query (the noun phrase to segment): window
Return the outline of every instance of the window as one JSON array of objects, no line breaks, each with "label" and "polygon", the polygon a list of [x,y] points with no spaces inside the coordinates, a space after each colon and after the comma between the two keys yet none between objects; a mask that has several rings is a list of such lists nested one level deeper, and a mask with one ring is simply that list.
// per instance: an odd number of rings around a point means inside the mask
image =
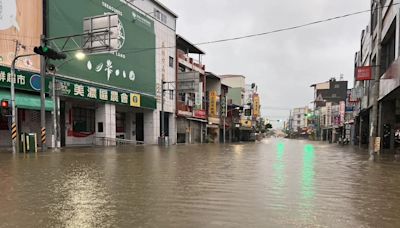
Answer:
[{"label": "window", "polygon": [[161,15],[160,11],[155,9],[154,11],[155,15],[155,18],[159,20],[160,20]]},{"label": "window", "polygon": [[387,34],[382,43],[381,62],[381,70],[380,74],[382,74],[386,72],[395,59],[396,39],[395,35],[396,25],[396,20],[395,18],[391,25]]},{"label": "window", "polygon": [[95,111],[90,109],[77,108],[72,108],[72,112],[73,132],[94,132],[95,130]]},{"label": "window", "polygon": [[186,101],[186,94],[184,93],[179,93],[179,101],[184,102]]},{"label": "window", "polygon": [[297,118],[300,119],[301,117],[300,113],[298,116],[297,114]]},{"label": "window", "polygon": [[162,21],[165,25],[167,22],[167,16],[165,14],[161,14],[161,23]]},{"label": "window", "polygon": [[154,9],[154,17],[158,20],[165,24],[167,23],[167,18],[166,14],[162,13],[160,10]]},{"label": "window", "polygon": [[341,88],[340,87],[340,84],[335,84],[334,88],[337,89]]},{"label": "window", "polygon": [[119,133],[124,133],[125,131],[125,125],[126,127],[125,120],[125,113],[116,113],[116,132]]},{"label": "window", "polygon": [[337,96],[337,94],[332,94],[332,98],[336,98]]},{"label": "window", "polygon": [[174,66],[174,58],[170,56],[169,59],[169,66],[173,68]]}]

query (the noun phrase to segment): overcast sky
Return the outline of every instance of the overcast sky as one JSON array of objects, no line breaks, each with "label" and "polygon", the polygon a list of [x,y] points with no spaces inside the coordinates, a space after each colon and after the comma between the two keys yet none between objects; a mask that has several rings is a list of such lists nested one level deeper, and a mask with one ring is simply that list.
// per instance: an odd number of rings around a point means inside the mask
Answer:
[{"label": "overcast sky", "polygon": [[[289,114],[289,110],[277,110],[271,107],[285,108],[300,107],[307,105],[313,100],[313,93],[310,84],[326,81],[333,77],[339,78],[342,73],[352,87],[354,55],[359,48],[361,32],[367,25],[369,21],[369,13],[363,14],[295,30],[243,40],[200,46],[206,53],[203,60],[207,70],[219,74],[241,74],[246,76],[246,84],[254,82],[259,85],[263,108],[262,112],[263,116],[273,119],[286,119]],[[369,9],[370,0],[301,0],[297,1],[289,0],[186,0],[161,0],[165,5],[179,15],[177,33],[194,43],[269,31]]]}]

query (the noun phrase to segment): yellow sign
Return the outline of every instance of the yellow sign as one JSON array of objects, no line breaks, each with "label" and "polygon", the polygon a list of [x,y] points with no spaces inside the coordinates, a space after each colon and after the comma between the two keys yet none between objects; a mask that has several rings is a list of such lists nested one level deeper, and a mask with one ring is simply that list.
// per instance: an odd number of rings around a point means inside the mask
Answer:
[{"label": "yellow sign", "polygon": [[259,117],[260,115],[260,99],[258,95],[254,95],[253,100],[253,116],[255,117]]},{"label": "yellow sign", "polygon": [[211,117],[216,117],[217,115],[217,96],[218,96],[216,91],[212,91],[210,92],[209,105],[209,112]]},{"label": "yellow sign", "polygon": [[241,126],[244,127],[251,128],[252,126],[252,121],[250,120],[242,119],[241,122]]},{"label": "yellow sign", "polygon": [[130,105],[133,107],[141,107],[141,98],[140,94],[130,94]]},{"label": "yellow sign", "polygon": [[375,139],[374,146],[374,152],[379,153],[381,149],[381,139],[380,137],[376,137]]}]

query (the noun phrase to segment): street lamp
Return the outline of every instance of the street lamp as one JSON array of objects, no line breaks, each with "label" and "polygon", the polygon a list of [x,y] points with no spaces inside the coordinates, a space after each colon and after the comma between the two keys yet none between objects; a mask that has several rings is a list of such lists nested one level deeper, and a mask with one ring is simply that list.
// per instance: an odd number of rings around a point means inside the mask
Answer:
[{"label": "street lamp", "polygon": [[80,51],[76,52],[75,55],[76,59],[80,60],[84,60],[86,58],[86,54],[84,52]]},{"label": "street lamp", "polygon": [[60,135],[58,124],[59,116],[58,102],[56,90],[56,73],[58,69],[69,62],[73,60],[83,60],[86,58],[86,54],[82,51],[78,51],[75,55],[75,58],[71,58],[63,62],[57,66],[55,66],[51,64],[52,66],[49,65],[48,68],[51,71],[52,75],[52,90],[53,110],[53,131],[54,135],[53,139],[54,147],[58,149],[58,144],[57,140],[59,135]]}]

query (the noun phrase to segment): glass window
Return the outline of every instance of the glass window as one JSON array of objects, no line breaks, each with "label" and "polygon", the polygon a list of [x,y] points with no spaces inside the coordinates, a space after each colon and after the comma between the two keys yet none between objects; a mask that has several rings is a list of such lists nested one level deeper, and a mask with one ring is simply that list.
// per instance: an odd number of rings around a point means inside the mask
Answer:
[{"label": "glass window", "polygon": [[169,59],[169,65],[170,67],[174,67],[174,58],[170,56]]},{"label": "glass window", "polygon": [[78,108],[74,108],[73,107],[72,112],[73,132],[94,132],[95,130],[95,111],[90,109]]},{"label": "glass window", "polygon": [[126,117],[125,113],[116,113],[116,132],[119,133],[124,133],[125,131],[125,125],[126,127],[125,120],[126,120],[125,115]]}]

